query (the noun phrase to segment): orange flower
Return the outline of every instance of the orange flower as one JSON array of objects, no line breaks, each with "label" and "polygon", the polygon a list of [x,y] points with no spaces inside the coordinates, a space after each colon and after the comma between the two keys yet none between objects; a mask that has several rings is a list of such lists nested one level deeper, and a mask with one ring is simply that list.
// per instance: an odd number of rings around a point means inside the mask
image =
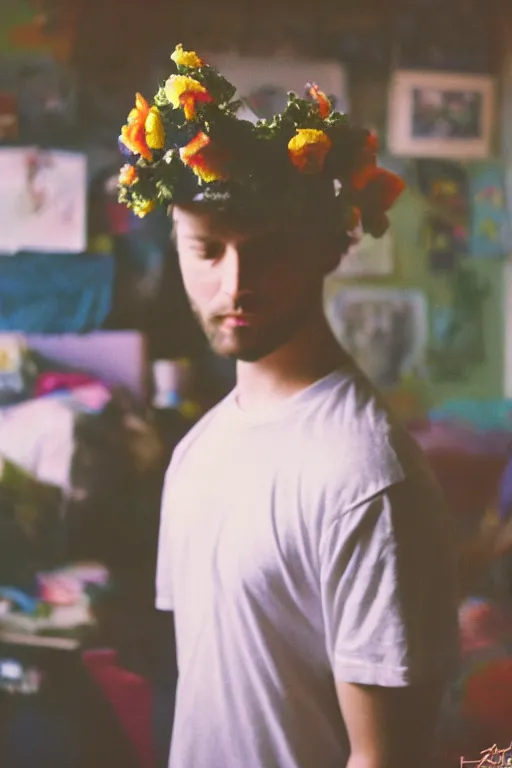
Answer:
[{"label": "orange flower", "polygon": [[163,149],[165,142],[165,137],[163,125],[160,113],[157,106],[149,107],[148,103],[141,94],[137,93],[135,108],[131,110],[128,116],[127,124],[122,127],[121,140],[128,149],[135,154],[139,154],[147,160],[153,159],[151,149]]},{"label": "orange flower", "polygon": [[203,85],[193,78],[183,75],[173,75],[166,80],[165,88],[165,92],[168,99],[174,108],[183,107],[186,120],[191,120],[195,117],[198,103],[209,103],[213,101],[212,97]]},{"label": "orange flower", "polygon": [[128,116],[127,124],[122,127],[121,134],[121,140],[128,149],[135,154],[139,154],[147,160],[152,160],[152,154],[147,144],[146,137],[145,126],[150,110],[148,102],[143,98],[141,94],[137,93],[135,108],[131,110]]},{"label": "orange flower", "polygon": [[307,85],[307,92],[316,103],[320,116],[323,120],[328,117],[332,110],[332,105],[325,93],[320,90],[317,84],[312,83]]},{"label": "orange flower", "polygon": [[389,210],[404,190],[406,186],[405,182],[398,176],[386,170],[376,166],[370,179],[362,191],[371,209],[384,213]]},{"label": "orange flower", "polygon": [[315,129],[297,129],[297,134],[288,142],[288,153],[291,161],[300,172],[308,174],[312,174],[320,172],[323,168],[326,156],[333,144],[325,132]]},{"label": "orange flower", "polygon": [[374,177],[377,170],[378,137],[375,134],[369,133],[366,139],[361,155],[360,161],[358,166],[351,178],[351,183],[354,188],[359,191],[363,189]]},{"label": "orange flower", "polygon": [[121,169],[118,181],[120,185],[125,186],[130,186],[134,184],[137,180],[137,174],[136,170],[134,166],[129,164],[125,164]]},{"label": "orange flower", "polygon": [[187,166],[203,181],[207,183],[218,180],[222,180],[227,178],[224,168],[227,158],[225,153],[219,151],[218,147],[214,146],[210,138],[203,132],[199,132],[192,141],[184,147],[180,149],[180,156],[183,163]]}]

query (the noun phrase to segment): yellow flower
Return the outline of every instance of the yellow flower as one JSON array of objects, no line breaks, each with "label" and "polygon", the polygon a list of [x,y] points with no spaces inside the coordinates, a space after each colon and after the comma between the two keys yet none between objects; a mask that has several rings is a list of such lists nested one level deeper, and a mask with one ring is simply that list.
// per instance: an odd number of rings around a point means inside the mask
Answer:
[{"label": "yellow flower", "polygon": [[165,135],[162,121],[160,113],[156,106],[152,106],[150,109],[144,125],[147,146],[151,149],[163,149],[165,142]]},{"label": "yellow flower", "polygon": [[326,156],[332,146],[332,142],[324,131],[313,129],[297,129],[297,134],[288,142],[288,151],[290,159],[297,169],[303,173],[312,174],[320,172],[323,168]]},{"label": "yellow flower", "polygon": [[179,66],[190,68],[202,68],[206,63],[193,51],[184,51],[182,44],[178,44],[175,49],[174,53],[171,55],[171,59]]},{"label": "yellow flower", "polygon": [[202,180],[207,183],[227,178],[224,170],[227,158],[224,152],[214,145],[208,135],[200,131],[186,146],[180,149],[180,156],[183,163],[187,166]]},{"label": "yellow flower", "polygon": [[155,209],[157,205],[156,200],[146,200],[144,201],[140,201],[134,202],[133,206],[133,210],[136,215],[140,218],[142,218]]},{"label": "yellow flower", "polygon": [[212,97],[203,85],[193,78],[183,75],[173,75],[167,79],[165,86],[165,92],[168,99],[174,108],[183,107],[186,119],[190,120],[194,118],[196,114],[196,107],[197,103],[205,103],[213,101]]}]

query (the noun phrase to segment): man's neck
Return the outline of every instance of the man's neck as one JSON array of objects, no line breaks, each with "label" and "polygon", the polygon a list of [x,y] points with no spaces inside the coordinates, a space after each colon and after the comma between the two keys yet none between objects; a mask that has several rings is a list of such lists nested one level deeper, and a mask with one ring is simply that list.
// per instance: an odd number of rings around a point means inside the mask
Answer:
[{"label": "man's neck", "polygon": [[292,340],[268,356],[254,363],[237,361],[237,393],[240,407],[246,410],[256,408],[267,407],[287,398],[306,388],[333,371],[348,357],[336,341],[324,317],[308,326]]}]

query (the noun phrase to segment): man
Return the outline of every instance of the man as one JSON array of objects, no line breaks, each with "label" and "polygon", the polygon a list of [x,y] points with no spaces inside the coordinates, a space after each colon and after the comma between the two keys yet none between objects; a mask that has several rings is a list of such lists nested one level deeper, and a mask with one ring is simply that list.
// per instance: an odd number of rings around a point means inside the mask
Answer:
[{"label": "man", "polygon": [[[286,136],[290,158],[295,165],[293,132],[317,145],[309,157],[317,181],[290,175],[284,164],[265,187],[264,156],[259,128],[252,144],[244,126],[244,148],[261,159],[246,176],[227,155],[236,152],[236,128],[214,112],[206,111],[203,124],[219,144],[215,159],[203,153],[200,165],[190,165],[202,180],[200,195],[179,196],[179,169],[173,183],[172,209],[181,273],[192,307],[215,353],[238,361],[236,389],[197,424],[176,449],[166,479],[163,498],[157,576],[157,606],[175,615],[179,675],[170,768],[407,768],[428,765],[443,687],[456,653],[455,591],[448,519],[440,494],[415,443],[396,423],[372,387],[333,338],[323,312],[323,279],[336,265],[346,230],[327,166],[317,162],[324,124],[330,151],[346,158],[350,179],[342,182],[343,195],[358,189],[362,176],[350,164],[354,133],[333,130],[319,91],[312,89],[316,103],[293,102],[268,130],[264,140],[277,142],[272,169]],[[221,102],[211,70],[178,47],[174,55],[180,79],[195,74],[182,101],[176,97],[177,79],[168,81],[165,96],[157,101],[168,136],[178,111],[188,105],[188,119],[202,120],[200,111],[191,116],[189,96],[209,84],[205,104]],[[362,225],[372,229],[383,213],[360,196]],[[124,184],[120,196],[140,212],[148,205]],[[136,165],[143,175],[148,161],[156,178],[160,172],[157,156]],[[194,156],[189,145],[179,151],[184,165]],[[297,199],[290,180],[301,189]],[[376,178],[366,165],[365,178]],[[209,149],[203,135],[196,138]]]}]

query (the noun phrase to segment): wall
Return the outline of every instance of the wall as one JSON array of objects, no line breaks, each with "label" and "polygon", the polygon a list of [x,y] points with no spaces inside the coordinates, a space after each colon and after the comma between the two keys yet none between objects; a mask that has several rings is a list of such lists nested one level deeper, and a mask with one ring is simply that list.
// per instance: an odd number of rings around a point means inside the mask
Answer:
[{"label": "wall", "polygon": [[[440,383],[427,378],[411,382],[404,388],[411,389],[423,399],[427,405],[437,405],[450,398],[498,398],[503,396],[505,327],[504,318],[504,262],[499,260],[471,259],[468,262],[481,280],[488,282],[489,296],[484,305],[485,361],[470,370],[469,375],[463,381]],[[418,288],[425,291],[431,306],[442,299],[446,286],[444,279],[429,272],[427,253],[422,241],[422,225],[427,206],[411,186],[397,203],[391,215],[392,229],[396,246],[396,272],[388,278],[380,278],[378,282],[364,281],[369,285],[386,285]],[[387,79],[364,78],[352,79],[351,105],[353,118],[385,135],[387,98]],[[508,115],[512,115],[512,65],[509,65],[508,75],[510,82]],[[512,153],[509,163],[512,175]]]},{"label": "wall", "polygon": [[[479,277],[489,283],[489,296],[484,305],[485,360],[471,370],[464,381],[440,383],[427,379],[416,383],[417,390],[429,405],[437,405],[450,398],[474,398],[478,399],[497,398],[503,395],[503,291],[503,262],[477,259],[471,261],[471,265]],[[426,210],[415,195],[407,192],[392,214],[392,226],[396,239],[397,277],[390,280],[395,284],[413,286],[425,291],[432,305],[441,300],[444,289],[444,280],[429,273],[427,265],[427,253],[421,242],[420,234],[423,214]]]},{"label": "wall", "polygon": [[[101,107],[96,110],[90,105],[83,110],[84,142],[102,129],[109,142],[128,112],[135,89],[151,92],[150,71],[157,53],[168,50],[179,40],[201,51],[233,46],[250,53],[256,44],[260,53],[293,48],[303,55],[336,55],[339,35],[343,29],[381,26],[386,34],[390,33],[392,10],[399,4],[390,0],[345,0],[341,2],[323,0],[313,7],[304,0],[287,0],[277,5],[265,0],[266,11],[230,0],[212,4],[199,0],[192,5],[177,7],[164,0],[152,0],[143,6],[130,0],[122,4],[95,0],[86,3],[80,0],[82,11],[74,60],[82,85],[82,98],[92,91]],[[503,369],[502,264],[475,261],[473,269],[490,283],[491,294],[485,306],[486,360],[472,371],[465,382],[450,384],[437,384],[427,380],[415,382],[412,386],[430,403],[436,404],[448,397],[498,397],[502,391]],[[422,288],[434,304],[443,294],[443,279],[429,275],[425,249],[421,246],[420,235],[424,207],[414,194],[406,193],[392,214],[397,250],[396,274],[384,283]],[[387,71],[373,67],[366,75],[356,77],[350,71],[352,115],[354,119],[382,131],[386,123]],[[512,106],[512,92],[508,100]],[[512,170],[512,154],[509,166]]]}]

